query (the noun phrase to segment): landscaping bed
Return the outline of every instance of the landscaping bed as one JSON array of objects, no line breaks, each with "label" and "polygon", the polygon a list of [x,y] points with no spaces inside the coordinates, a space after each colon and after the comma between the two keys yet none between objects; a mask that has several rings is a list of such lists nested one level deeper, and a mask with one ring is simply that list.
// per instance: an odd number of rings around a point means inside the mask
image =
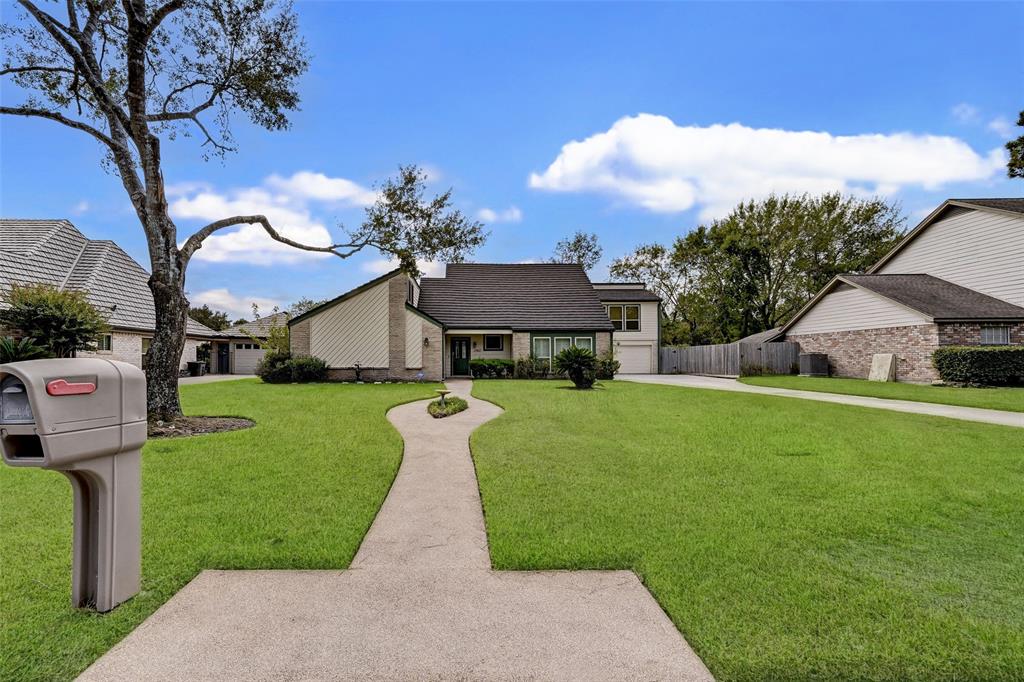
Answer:
[{"label": "landscaping bed", "polygon": [[602,391],[565,391],[566,382],[477,381],[473,394],[501,405],[506,413],[476,431],[471,439],[495,569],[634,569],[719,680],[895,680],[918,679],[995,680],[1024,678],[1024,505],[1024,452],[1019,429],[787,398],[609,381]]},{"label": "landscaping bed", "polygon": [[403,447],[401,438],[384,416],[392,405],[431,397],[437,384],[351,385],[269,385],[250,380],[182,386],[184,406],[189,414],[225,413],[247,415],[257,423],[254,428],[193,438],[173,438],[150,441],[143,451],[142,542],[142,592],[106,616],[70,608],[71,490],[65,478],[55,472],[0,465],[0,680],[70,680],[146,618],[204,568],[237,569],[340,569],[348,566],[389,489],[399,466]]},{"label": "landscaping bed", "polygon": [[448,396],[442,404],[441,399],[435,400],[429,403],[427,407],[429,414],[436,418],[442,418],[450,416],[466,410],[469,407],[467,401],[461,398],[453,396]]},{"label": "landscaping bed", "polygon": [[740,382],[754,385],[822,392],[944,404],[1009,411],[1024,412],[1024,388],[1016,387],[1009,388],[1005,387],[967,388],[948,386],[938,386],[892,382],[875,382],[862,379],[766,375],[740,378]]}]

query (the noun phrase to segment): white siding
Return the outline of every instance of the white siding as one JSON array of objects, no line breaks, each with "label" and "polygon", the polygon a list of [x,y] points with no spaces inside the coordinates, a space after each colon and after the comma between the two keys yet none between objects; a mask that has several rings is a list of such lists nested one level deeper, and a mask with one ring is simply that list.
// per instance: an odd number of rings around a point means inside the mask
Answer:
[{"label": "white siding", "polygon": [[409,310],[405,310],[405,317],[406,333],[405,362],[406,368],[413,369],[418,369],[422,368],[423,345],[422,320],[418,315]]},{"label": "white siding", "polygon": [[324,360],[329,367],[338,368],[351,367],[357,363],[364,367],[387,367],[389,358],[388,337],[388,302],[389,282],[385,281],[312,317],[310,321],[310,354]]},{"label": "white siding", "polygon": [[[654,302],[644,302],[640,304],[640,331],[615,330],[614,335],[616,340],[623,341],[658,341],[658,304]],[[638,305],[636,304],[607,302],[604,306],[621,305]]]},{"label": "white siding", "polygon": [[901,274],[920,273],[929,274],[1024,307],[1024,216],[1016,217],[980,210],[968,210],[935,222],[925,229],[899,253],[876,272]]},{"label": "white siding", "polygon": [[920,325],[930,323],[927,318],[876,294],[846,285],[842,285],[828,294],[804,315],[786,334],[793,335],[878,328]]}]

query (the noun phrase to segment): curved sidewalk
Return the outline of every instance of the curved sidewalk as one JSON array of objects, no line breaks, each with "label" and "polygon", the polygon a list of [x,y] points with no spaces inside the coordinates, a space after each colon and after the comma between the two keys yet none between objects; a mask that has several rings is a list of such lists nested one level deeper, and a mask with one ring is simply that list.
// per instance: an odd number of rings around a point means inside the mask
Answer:
[{"label": "curved sidewalk", "polygon": [[706,389],[742,392],[803,399],[943,417],[1015,427],[1024,428],[1024,413],[941,404],[899,400],[751,385],[742,383],[734,379],[699,375],[673,375],[617,375],[615,379],[644,383],[652,383]]},{"label": "curved sidewalk", "polygon": [[365,680],[711,680],[712,676],[635,575],[629,571],[491,571],[481,504],[468,442],[474,428],[502,413],[499,407],[470,397],[470,381],[451,381],[448,388],[469,401],[470,409],[446,419],[432,419],[421,402],[398,406],[387,414],[406,442],[403,460],[394,484],[348,571],[204,571],[80,677],[85,680],[230,680],[240,679]]}]

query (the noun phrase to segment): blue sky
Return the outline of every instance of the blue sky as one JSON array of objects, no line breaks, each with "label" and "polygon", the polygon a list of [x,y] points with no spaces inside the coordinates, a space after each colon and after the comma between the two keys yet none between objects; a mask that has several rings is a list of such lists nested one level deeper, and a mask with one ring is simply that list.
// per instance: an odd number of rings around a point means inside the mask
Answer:
[{"label": "blue sky", "polygon": [[[416,4],[297,2],[297,9],[313,58],[301,85],[303,103],[289,131],[268,134],[236,118],[234,130],[240,150],[222,161],[203,162],[195,138],[166,143],[165,174],[182,236],[226,210],[267,211],[287,233],[315,238],[358,223],[372,187],[405,162],[427,167],[437,189],[453,186],[458,207],[485,218],[492,235],[473,260],[507,262],[545,259],[558,239],[579,229],[598,233],[606,258],[591,276],[604,278],[608,261],[641,243],[672,240],[744,198],[774,191],[817,191],[836,188],[899,199],[912,223],[948,196],[1022,196],[1024,183],[1005,179],[1000,150],[1024,101],[1024,3],[904,3]],[[148,260],[142,234],[118,180],[98,169],[99,148],[86,136],[45,121],[15,120],[0,118],[0,214],[6,217],[68,217],[91,238],[113,238],[145,265]],[[190,298],[241,314],[254,299],[268,306],[337,295],[387,267],[375,252],[344,261],[285,252],[257,234],[231,232],[211,243],[189,267]],[[18,93],[5,86],[3,101],[16,102]]]}]

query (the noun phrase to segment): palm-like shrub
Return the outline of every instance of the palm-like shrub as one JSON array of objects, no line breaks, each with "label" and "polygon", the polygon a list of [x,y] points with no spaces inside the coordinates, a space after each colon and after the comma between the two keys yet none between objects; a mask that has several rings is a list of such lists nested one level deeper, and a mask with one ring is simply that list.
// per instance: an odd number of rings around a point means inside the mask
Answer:
[{"label": "palm-like shrub", "polygon": [[558,354],[554,359],[554,371],[559,374],[564,374],[571,380],[578,389],[591,389],[596,379],[597,359],[590,350],[574,346],[570,346]]},{"label": "palm-like shrub", "polygon": [[9,336],[4,337],[0,337],[0,364],[50,357],[50,353],[43,347],[35,344],[33,339],[27,337],[17,340]]}]

